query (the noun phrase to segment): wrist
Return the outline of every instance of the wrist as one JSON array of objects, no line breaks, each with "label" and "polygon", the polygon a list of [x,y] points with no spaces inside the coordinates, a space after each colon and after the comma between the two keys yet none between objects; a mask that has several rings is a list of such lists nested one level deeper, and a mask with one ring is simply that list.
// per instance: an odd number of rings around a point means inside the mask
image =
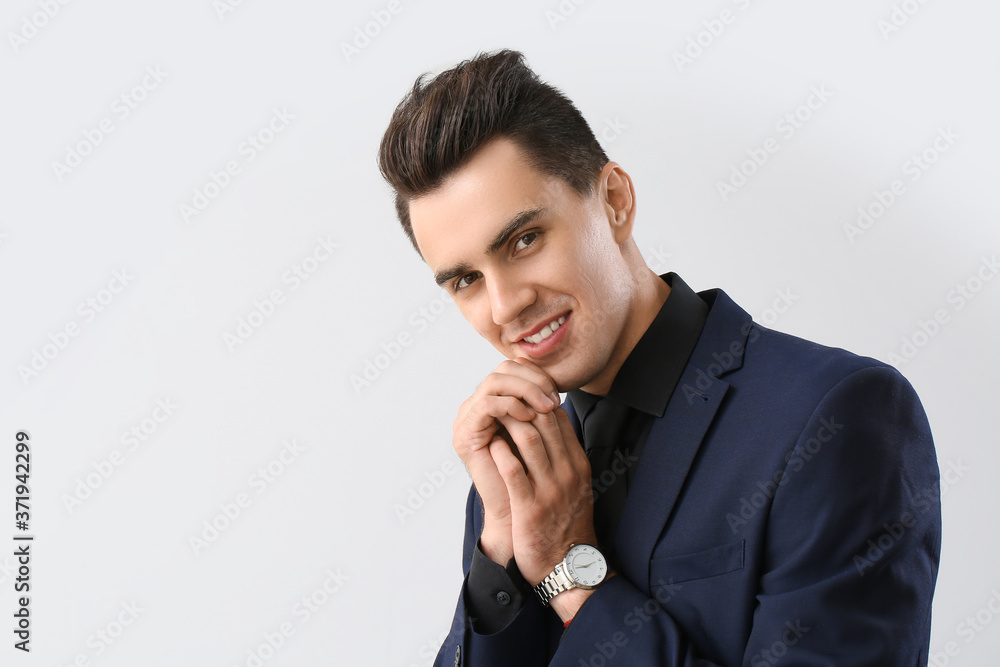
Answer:
[{"label": "wrist", "polygon": [[570,621],[575,617],[586,600],[597,591],[595,589],[591,590],[587,590],[579,588],[575,588],[559,593],[550,600],[549,604],[563,622],[566,623]]},{"label": "wrist", "polygon": [[[576,616],[583,605],[598,589],[590,589],[574,588],[558,594],[551,599],[549,603],[552,608],[566,625]],[[615,573],[609,572],[602,583],[605,584]]]},{"label": "wrist", "polygon": [[480,549],[485,556],[491,560],[505,567],[514,555],[509,532],[505,536],[503,532],[492,531],[487,526],[481,535],[479,541]]}]

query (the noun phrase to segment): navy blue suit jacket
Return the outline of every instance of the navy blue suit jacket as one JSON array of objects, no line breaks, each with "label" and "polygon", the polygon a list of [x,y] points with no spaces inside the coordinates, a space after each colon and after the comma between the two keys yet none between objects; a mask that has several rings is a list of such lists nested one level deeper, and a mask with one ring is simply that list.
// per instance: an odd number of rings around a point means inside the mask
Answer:
[{"label": "navy blue suit jacket", "polygon": [[[720,289],[698,293],[711,306],[704,329],[663,416],[655,421],[637,465],[615,538],[622,570],[594,592],[565,631],[557,615],[532,597],[507,627],[489,636],[472,630],[465,607],[467,579],[462,589],[453,623],[435,664],[501,667],[607,665],[888,666],[925,665],[940,546],[939,474],[933,443],[924,411],[910,384],[890,365],[760,327]],[[473,487],[468,500],[463,564],[466,575],[482,524],[481,502]],[[568,400],[563,404],[580,436],[578,419]]]}]

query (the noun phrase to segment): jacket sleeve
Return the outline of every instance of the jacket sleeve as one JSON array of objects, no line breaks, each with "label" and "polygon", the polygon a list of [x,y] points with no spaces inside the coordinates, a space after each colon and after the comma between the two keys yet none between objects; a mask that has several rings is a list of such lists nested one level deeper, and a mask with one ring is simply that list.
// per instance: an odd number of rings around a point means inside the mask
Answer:
[{"label": "jacket sleeve", "polygon": [[[785,474],[767,513],[765,556],[749,637],[732,639],[745,644],[741,664],[750,667],[768,667],[775,664],[802,666],[881,667],[924,665],[927,661],[931,604],[940,548],[940,493],[938,468],[926,415],[910,384],[894,369],[883,365],[856,370],[836,384],[817,405],[785,460]],[[642,666],[708,666],[718,664],[700,656],[677,623],[658,601],[620,575],[600,587],[581,607],[549,664],[560,667],[596,664]],[[668,586],[656,594],[670,596]]]},{"label": "jacket sleeve", "polygon": [[562,623],[551,608],[543,607],[533,594],[522,600],[521,607],[505,627],[491,634],[478,633],[473,626],[475,619],[469,616],[469,576],[482,527],[481,501],[473,486],[468,497],[466,512],[466,524],[463,551],[463,571],[465,576],[449,634],[443,643],[434,663],[435,667],[460,667],[465,664],[479,667],[508,667],[512,665],[531,667],[547,665],[563,630]]}]

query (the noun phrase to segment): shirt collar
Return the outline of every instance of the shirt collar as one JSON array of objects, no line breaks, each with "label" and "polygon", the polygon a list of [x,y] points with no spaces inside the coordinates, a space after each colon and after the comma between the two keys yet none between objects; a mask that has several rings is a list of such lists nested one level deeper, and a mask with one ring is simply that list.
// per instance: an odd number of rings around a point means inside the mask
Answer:
[{"label": "shirt collar", "polygon": [[[701,333],[709,309],[707,304],[676,273],[670,272],[660,276],[672,289],[656,316],[628,356],[612,382],[607,397],[650,415],[662,418],[666,407]],[[576,388],[569,392],[569,397],[581,422],[600,397]]]}]

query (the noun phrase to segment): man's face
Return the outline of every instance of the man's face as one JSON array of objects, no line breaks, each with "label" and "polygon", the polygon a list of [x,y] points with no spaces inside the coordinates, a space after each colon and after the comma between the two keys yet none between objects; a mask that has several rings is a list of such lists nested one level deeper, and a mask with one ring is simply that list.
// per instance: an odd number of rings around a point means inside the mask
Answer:
[{"label": "man's face", "polygon": [[540,173],[527,163],[514,143],[501,137],[481,148],[467,165],[448,178],[440,188],[409,203],[414,235],[426,262],[476,331],[508,359],[527,358],[548,372],[561,392],[603,383],[618,370],[608,364],[621,347],[630,312],[631,279],[619,246],[624,240],[613,224],[615,213],[600,182],[593,196],[582,197],[561,179]]}]

